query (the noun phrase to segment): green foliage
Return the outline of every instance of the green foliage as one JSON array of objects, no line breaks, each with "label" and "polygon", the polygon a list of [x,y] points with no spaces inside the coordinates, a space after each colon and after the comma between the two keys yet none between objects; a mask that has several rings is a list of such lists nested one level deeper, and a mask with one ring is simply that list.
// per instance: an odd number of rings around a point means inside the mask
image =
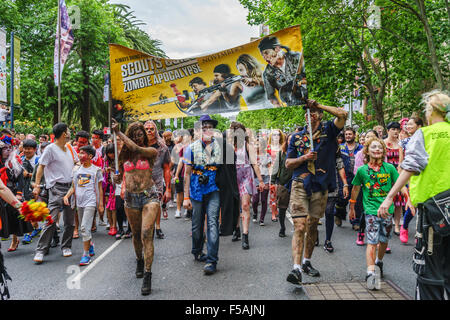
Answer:
[{"label": "green foliage", "polygon": [[[116,43],[163,57],[164,53],[160,48],[161,43],[157,40],[152,39],[139,27],[140,23],[127,6],[110,4],[108,0],[66,0],[67,8],[75,4],[81,10],[80,28],[74,30],[75,41],[63,71],[61,86],[62,108],[62,121],[80,126],[82,124],[83,129],[88,130],[92,127],[100,128],[108,124],[108,103],[103,102],[104,75],[109,71],[109,52],[108,43]],[[13,31],[21,40],[21,106],[15,110],[15,119],[22,121],[40,118],[40,124],[51,127],[57,120],[57,89],[54,84],[53,75],[53,67],[57,14],[57,1],[51,0],[1,0],[0,5],[0,23],[8,32]]]},{"label": "green foliage", "polygon": [[[381,29],[370,29],[366,27],[369,16],[367,12],[372,1],[364,0],[347,1],[343,0],[324,1],[320,0],[240,0],[241,4],[249,10],[248,23],[256,25],[262,23],[269,25],[271,32],[296,24],[301,25],[308,86],[309,96],[324,104],[340,106],[357,87],[363,99],[368,99],[367,115],[372,115],[379,124],[384,124],[384,118],[406,116],[418,111],[421,94],[439,85],[435,74],[436,64],[432,58],[433,49],[428,41],[434,40],[439,66],[447,82],[449,78],[448,34],[450,34],[449,10],[446,6],[446,0],[428,1],[400,1],[380,0],[375,3],[381,7]],[[238,116],[249,123],[271,125],[272,120],[270,112],[258,119],[250,120],[250,115]],[[431,30],[431,36],[427,37],[426,28],[423,23],[425,16],[421,16],[417,4],[424,2],[426,14]],[[281,122],[288,121],[293,118],[280,118]]]}]

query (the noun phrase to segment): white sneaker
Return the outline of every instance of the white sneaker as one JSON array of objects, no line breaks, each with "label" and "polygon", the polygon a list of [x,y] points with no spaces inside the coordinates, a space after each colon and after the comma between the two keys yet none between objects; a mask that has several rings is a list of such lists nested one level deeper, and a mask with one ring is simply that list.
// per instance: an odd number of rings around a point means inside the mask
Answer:
[{"label": "white sneaker", "polygon": [[68,257],[72,256],[72,252],[70,248],[64,248],[62,251],[64,257]]},{"label": "white sneaker", "polygon": [[177,210],[175,214],[175,218],[178,218],[176,219],[181,218],[181,212]]},{"label": "white sneaker", "polygon": [[168,207],[170,208],[174,208],[175,206],[174,202],[173,201],[169,201],[169,203]]},{"label": "white sneaker", "polygon": [[101,220],[99,220],[98,225],[101,226],[106,226],[109,225],[105,222]]},{"label": "white sneaker", "polygon": [[44,254],[40,252],[37,252],[34,257],[34,259],[33,259],[36,264],[41,264],[43,262]]}]

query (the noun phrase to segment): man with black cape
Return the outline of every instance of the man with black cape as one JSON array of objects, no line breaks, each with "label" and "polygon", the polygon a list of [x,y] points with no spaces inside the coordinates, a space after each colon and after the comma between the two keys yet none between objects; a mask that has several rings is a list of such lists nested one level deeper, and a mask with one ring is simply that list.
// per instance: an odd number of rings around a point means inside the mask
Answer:
[{"label": "man with black cape", "polygon": [[232,235],[235,227],[238,223],[240,212],[240,200],[237,179],[236,164],[235,166],[236,157],[233,146],[227,143],[226,132],[223,132],[223,165],[220,166],[216,175],[216,184],[220,190],[220,207],[221,213],[220,236],[227,236]]}]

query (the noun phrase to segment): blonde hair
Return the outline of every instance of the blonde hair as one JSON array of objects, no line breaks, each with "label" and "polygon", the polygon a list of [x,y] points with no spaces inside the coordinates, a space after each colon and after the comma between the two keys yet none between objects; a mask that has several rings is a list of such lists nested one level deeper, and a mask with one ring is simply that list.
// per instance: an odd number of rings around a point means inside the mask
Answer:
[{"label": "blonde hair", "polygon": [[383,153],[381,159],[381,161],[384,161],[387,152],[385,143],[384,142],[382,139],[375,137],[373,137],[366,141],[365,140],[364,149],[363,147],[364,159],[365,163],[369,163],[370,159],[369,152],[369,146],[370,146],[372,142],[378,142],[382,145],[383,149]]},{"label": "blonde hair", "polygon": [[433,90],[422,95],[422,103],[424,106],[426,112],[428,110],[432,112],[434,111],[441,115],[445,120],[446,122],[450,122],[450,98],[448,93],[440,90]]},{"label": "blonde hair", "polygon": [[280,137],[279,144],[281,148],[285,142],[286,138],[285,134],[279,129],[273,129],[269,136],[268,143],[268,145],[272,145],[272,139],[273,131],[278,131],[279,135],[280,133]]}]

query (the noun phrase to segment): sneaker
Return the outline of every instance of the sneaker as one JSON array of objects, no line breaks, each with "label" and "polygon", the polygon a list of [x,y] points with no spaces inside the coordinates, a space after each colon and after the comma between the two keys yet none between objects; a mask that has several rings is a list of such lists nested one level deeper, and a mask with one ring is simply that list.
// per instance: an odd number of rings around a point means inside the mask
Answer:
[{"label": "sneaker", "polygon": [[116,227],[112,227],[111,226],[110,231],[108,234],[112,236],[115,236],[117,233],[117,229]]},{"label": "sneaker", "polygon": [[203,271],[204,269],[204,274],[207,275],[211,275],[215,273],[216,271],[216,265],[212,263],[208,263],[204,266]]},{"label": "sneaker", "polygon": [[387,246],[385,253],[387,254],[391,254],[392,252],[392,250],[388,247]]},{"label": "sneaker", "polygon": [[120,231],[119,229],[116,235],[115,234],[116,240],[118,240],[123,239],[125,234],[126,233],[122,230],[124,229],[120,229]]},{"label": "sneaker", "polygon": [[279,233],[279,237],[283,237],[281,238],[286,237],[285,230],[284,229],[280,229]]},{"label": "sneaker", "polygon": [[36,264],[41,264],[43,262],[44,254],[40,252],[36,252],[36,253],[33,260]]},{"label": "sneaker", "polygon": [[89,248],[89,256],[94,256],[95,254],[94,248],[94,244],[92,242]]},{"label": "sneaker", "polygon": [[342,227],[342,219],[339,217],[335,216],[334,218],[336,226],[340,227],[341,225]]},{"label": "sneaker", "polygon": [[72,252],[70,248],[64,248],[62,251],[62,253],[64,257],[68,257],[72,256]]},{"label": "sneaker", "polygon": [[323,247],[326,252],[332,253],[334,250],[334,249],[331,242],[332,241],[326,240]]},{"label": "sneaker", "polygon": [[86,255],[83,255],[80,261],[79,265],[81,266],[85,266],[90,264],[91,260],[90,256]]},{"label": "sneaker", "polygon": [[310,261],[306,261],[303,265],[302,263],[302,271],[310,276],[315,277],[319,277],[320,275],[319,271],[313,268]]},{"label": "sneaker", "polygon": [[365,233],[362,233],[358,232],[357,237],[356,243],[358,246],[362,246],[366,243],[364,243]]},{"label": "sneaker", "polygon": [[163,208],[162,211],[162,215],[164,220],[167,220],[168,219],[168,215],[167,208]]},{"label": "sneaker", "polygon": [[156,229],[156,235],[158,239],[164,239],[165,236],[164,235],[161,229]]},{"label": "sneaker", "polygon": [[207,255],[203,253],[195,255],[194,256],[195,261],[201,262],[205,262],[207,259]]},{"label": "sneaker", "polygon": [[400,241],[403,243],[407,243],[408,241],[408,229],[404,229],[402,225],[400,229]]},{"label": "sneaker", "polygon": [[125,239],[128,239],[132,237],[132,233],[131,230],[127,230],[124,235]]},{"label": "sneaker", "polygon": [[170,208],[174,208],[175,206],[174,202],[171,200],[170,202],[169,200],[168,207]]},{"label": "sneaker", "polygon": [[260,226],[264,226],[265,225],[263,221],[260,221],[259,224]]},{"label": "sneaker", "polygon": [[27,245],[25,244],[30,244],[32,242],[32,238],[30,234],[26,234],[23,236],[22,243],[22,244]]},{"label": "sneaker", "polygon": [[289,274],[286,280],[291,283],[297,285],[301,285],[302,283],[302,275],[300,270],[298,269],[293,269]]},{"label": "sneaker", "polygon": [[181,218],[181,212],[177,210],[176,209],[175,218],[177,219]]},{"label": "sneaker", "polygon": [[108,226],[108,224],[102,220],[99,220],[98,225],[101,226]]},{"label": "sneaker", "polygon": [[257,215],[254,214],[253,217],[253,222],[255,222],[256,224],[257,220]]},{"label": "sneaker", "polygon": [[371,274],[367,274],[365,280],[366,280],[367,288],[370,290],[379,290],[381,287],[379,276],[374,273],[369,273]]},{"label": "sneaker", "polygon": [[31,233],[31,237],[33,238],[39,235],[40,235],[40,234],[42,230],[42,228],[37,228],[39,229],[34,229]]},{"label": "sneaker", "polygon": [[382,261],[378,261],[375,265],[379,268],[380,273],[380,277],[382,278],[384,277],[383,272],[383,263]]}]

